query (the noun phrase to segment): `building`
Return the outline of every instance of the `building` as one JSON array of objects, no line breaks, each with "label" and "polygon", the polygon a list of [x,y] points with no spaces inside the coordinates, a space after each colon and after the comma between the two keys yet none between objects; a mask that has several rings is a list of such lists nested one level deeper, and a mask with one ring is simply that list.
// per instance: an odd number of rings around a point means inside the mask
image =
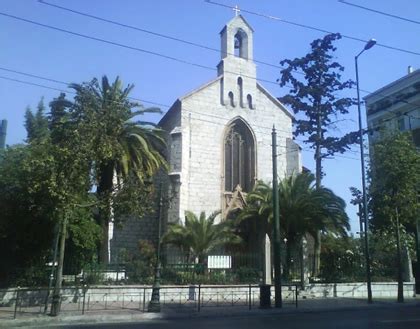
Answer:
[{"label": "building", "polygon": [[364,98],[366,105],[368,130],[369,128],[369,139],[372,144],[385,132],[400,131],[409,131],[412,133],[414,142],[420,148],[420,70],[413,70],[412,67],[408,67],[408,74],[395,81],[390,83],[365,97]]},{"label": "building", "polygon": [[[256,65],[253,59],[253,29],[242,16],[237,15],[220,31],[221,47],[221,59],[217,67],[217,77],[191,92],[177,99],[158,124],[168,133],[168,158],[170,167],[165,188],[164,223],[176,223],[184,221],[184,214],[187,209],[197,214],[204,210],[208,214],[221,209],[220,221],[224,219],[230,212],[242,207],[247,192],[251,191],[256,181],[260,180],[271,183],[272,179],[272,129],[274,124],[277,130],[278,160],[278,172],[280,177],[299,171],[301,167],[299,146],[292,139],[292,116],[288,110],[257,81]],[[137,233],[141,231],[144,236],[146,230],[136,229],[130,221],[124,228],[114,231],[115,246],[126,244],[130,240],[137,240],[141,238]],[[149,225],[156,222],[156,214],[154,220],[137,224]],[[154,223],[154,235],[157,230]]]}]

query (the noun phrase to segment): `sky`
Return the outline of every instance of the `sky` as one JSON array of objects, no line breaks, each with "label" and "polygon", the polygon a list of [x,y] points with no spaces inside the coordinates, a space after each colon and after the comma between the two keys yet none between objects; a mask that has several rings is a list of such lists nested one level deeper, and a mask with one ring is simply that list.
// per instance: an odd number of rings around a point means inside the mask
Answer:
[{"label": "sky", "polygon": [[[178,98],[202,85],[216,76],[215,69],[220,60],[220,53],[160,37],[155,34],[164,35],[216,49],[220,48],[219,32],[234,15],[234,10],[199,0],[88,0],[44,0],[50,3],[122,23],[155,33],[146,33],[113,25],[52,7],[33,0],[0,0],[0,119],[8,119],[7,145],[22,143],[26,137],[24,126],[24,114],[27,107],[34,109],[43,96],[46,104],[59,95],[60,90],[69,91],[65,83],[79,83],[107,75],[112,81],[117,75],[127,84],[135,84],[132,96],[143,100],[146,107],[159,105],[164,112]],[[381,44],[418,53],[414,54],[376,46],[359,57],[360,89],[371,92],[405,75],[409,65],[420,69],[419,25],[371,12],[333,0],[213,0],[226,5],[243,9],[241,13],[254,29],[254,60],[277,65],[281,60],[304,56],[310,49],[310,42],[325,35],[321,32],[286,23],[293,22],[365,40],[374,38]],[[358,230],[357,208],[350,204],[349,186],[361,187],[360,155],[356,146],[350,152],[325,161],[324,167],[326,174],[323,183],[346,201],[353,234]],[[420,0],[347,0],[349,2],[414,20],[420,21]],[[355,79],[354,58],[364,47],[364,42],[343,38],[336,43],[335,60],[345,67],[343,79]],[[280,68],[257,64],[257,75],[263,85],[277,98],[288,93],[288,89],[279,87],[275,82],[280,76]],[[133,47],[138,50],[129,49],[35,25],[3,15],[11,15],[69,31]],[[352,107],[349,115],[337,124],[336,134],[358,129],[357,108]],[[314,170],[313,152],[305,151],[309,147],[299,142],[303,148],[303,166]],[[23,75],[11,71],[15,71],[59,81],[64,84]],[[341,96],[356,97],[356,90],[352,89]],[[161,116],[153,115],[145,118],[157,122]],[[258,16],[243,11],[263,14]],[[280,18],[271,20],[268,16]],[[362,91],[362,97],[368,94]]]}]

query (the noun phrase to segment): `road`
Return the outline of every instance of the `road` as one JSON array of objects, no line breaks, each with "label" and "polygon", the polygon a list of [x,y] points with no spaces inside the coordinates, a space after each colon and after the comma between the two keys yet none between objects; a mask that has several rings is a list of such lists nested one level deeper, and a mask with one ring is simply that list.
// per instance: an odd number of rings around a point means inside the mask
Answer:
[{"label": "road", "polygon": [[216,317],[212,318],[208,317],[199,318],[164,320],[137,323],[115,324],[104,324],[69,326],[65,326],[59,327],[69,329],[73,328],[94,329],[102,328],[109,329],[162,329],[228,329],[238,328],[245,329],[301,329],[305,328],[318,329],[358,329],[373,328],[396,329],[420,329],[420,306],[413,306],[411,307],[397,308],[353,310],[312,313],[279,314],[233,317]]}]

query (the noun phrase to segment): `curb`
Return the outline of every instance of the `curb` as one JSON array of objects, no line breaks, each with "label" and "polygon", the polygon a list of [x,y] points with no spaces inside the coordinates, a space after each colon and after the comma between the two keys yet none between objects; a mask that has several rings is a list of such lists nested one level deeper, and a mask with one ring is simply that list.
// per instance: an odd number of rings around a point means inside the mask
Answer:
[{"label": "curb", "polygon": [[303,307],[299,309],[267,309],[263,310],[259,309],[235,311],[234,310],[226,311],[217,310],[199,313],[176,313],[172,314],[158,313],[139,313],[113,314],[77,315],[67,315],[55,317],[45,316],[39,316],[20,320],[20,319],[13,320],[13,319],[1,321],[0,328],[21,327],[35,327],[42,326],[44,327],[89,324],[102,323],[102,324],[143,322],[147,322],[163,320],[210,318],[255,316],[260,317],[279,315],[324,313],[333,312],[354,312],[370,310],[403,308],[414,307],[420,307],[420,302],[411,302],[400,304],[379,301],[371,305],[328,307],[310,308],[312,307]]}]

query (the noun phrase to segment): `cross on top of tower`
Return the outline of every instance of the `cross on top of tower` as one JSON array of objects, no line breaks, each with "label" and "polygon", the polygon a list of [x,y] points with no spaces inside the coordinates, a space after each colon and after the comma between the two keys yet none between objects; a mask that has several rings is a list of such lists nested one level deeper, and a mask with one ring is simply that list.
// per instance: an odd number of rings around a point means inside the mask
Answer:
[{"label": "cross on top of tower", "polygon": [[234,13],[235,11],[235,16],[238,16],[240,12],[240,10],[238,6],[239,5],[235,5],[235,7],[233,9]]}]

